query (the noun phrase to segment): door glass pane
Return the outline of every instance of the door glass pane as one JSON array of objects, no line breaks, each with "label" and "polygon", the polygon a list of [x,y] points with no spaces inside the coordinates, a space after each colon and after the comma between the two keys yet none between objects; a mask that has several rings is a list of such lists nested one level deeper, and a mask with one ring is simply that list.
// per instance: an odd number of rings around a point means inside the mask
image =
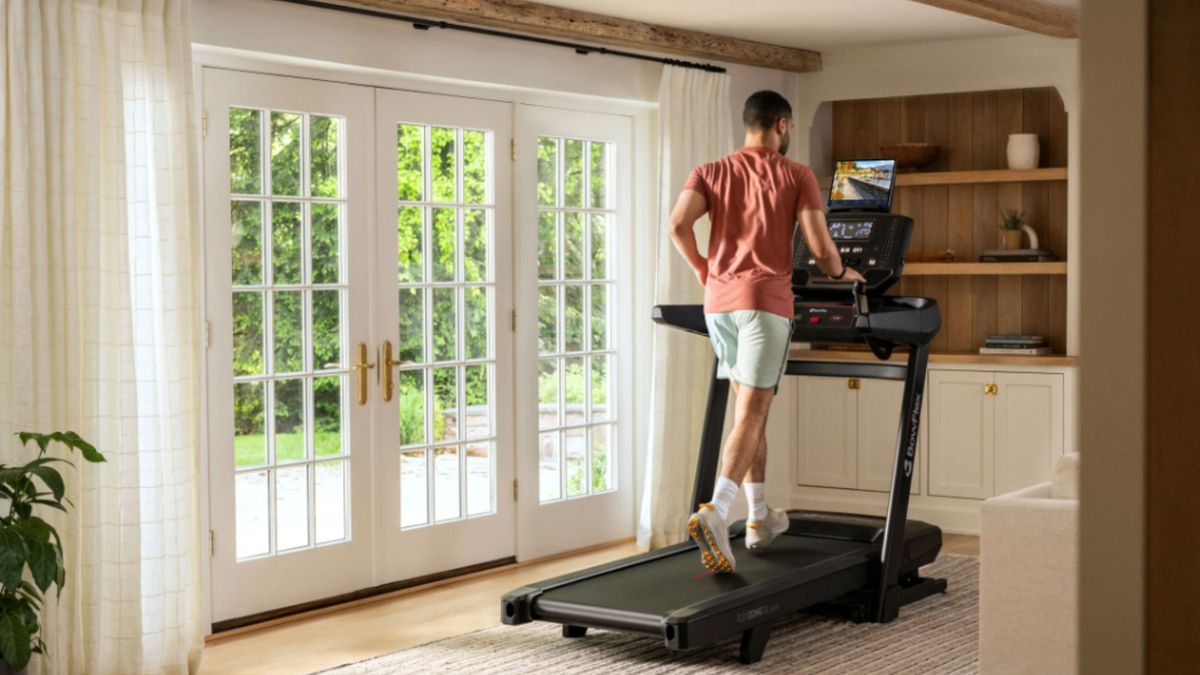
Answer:
[{"label": "door glass pane", "polygon": [[401,481],[400,485],[401,509],[401,527],[407,527],[426,524],[428,520],[428,458],[426,449],[401,453]]},{"label": "door glass pane", "polygon": [[485,365],[465,367],[465,397],[466,401],[465,424],[465,439],[485,438],[491,436],[489,373],[490,367]]},{"label": "door glass pane", "polygon": [[[490,389],[495,366],[492,344],[495,328],[492,247],[494,215],[492,207],[493,136],[490,131],[398,122],[398,194],[400,198],[398,226],[399,359],[407,369],[399,373],[400,437],[405,459],[402,481],[401,521],[406,528],[494,512],[495,401]],[[418,449],[428,461],[418,467]],[[423,193],[435,206],[421,202]]]},{"label": "door glass pane", "polygon": [[587,430],[583,428],[566,429],[565,437],[567,492],[567,497],[574,497],[583,495],[588,493],[586,453],[586,436]]},{"label": "door glass pane", "polygon": [[270,150],[272,195],[300,195],[300,155],[301,115],[292,113],[272,112],[271,117],[271,145]]},{"label": "door glass pane", "polygon": [[538,454],[539,462],[539,494],[541,502],[561,499],[559,438],[560,432],[554,431],[539,434]]},{"label": "door glass pane", "polygon": [[276,508],[276,524],[277,550],[282,551],[304,547],[309,544],[308,473],[309,467],[305,465],[278,468],[275,472]]},{"label": "door glass pane", "polygon": [[451,128],[433,127],[431,131],[431,144],[432,148],[431,161],[432,170],[433,202],[457,202],[457,188],[456,179],[457,171],[456,130]]},{"label": "door glass pane", "polygon": [[468,360],[483,359],[487,358],[489,354],[489,344],[488,289],[484,287],[469,287],[464,289],[465,349],[464,358]]},{"label": "door glass pane", "polygon": [[262,111],[231,107],[229,114],[229,124],[230,142],[229,146],[230,174],[230,194],[262,194],[262,153]]},{"label": "door glass pane", "polygon": [[493,507],[492,493],[491,462],[494,444],[490,443],[474,443],[466,445],[467,483],[467,516],[489,513]]},{"label": "door glass pane", "polygon": [[456,265],[457,236],[456,209],[444,208],[437,208],[432,210],[432,247],[433,281],[456,281]]},{"label": "door glass pane", "polygon": [[402,283],[407,282],[421,282],[424,277],[423,231],[424,227],[423,218],[426,210],[419,207],[400,207],[397,226],[398,230],[398,281]]},{"label": "door glass pane", "polygon": [[341,276],[339,251],[340,247],[340,208],[338,204],[312,203],[310,207],[311,223],[312,284],[335,284],[340,282]]},{"label": "door glass pane", "polygon": [[293,373],[303,370],[303,316],[302,295],[301,291],[282,291],[273,293],[274,360],[274,373]]},{"label": "door glass pane", "polygon": [[423,153],[425,127],[419,125],[399,124],[397,131],[398,200],[403,201],[424,201],[424,188]]},{"label": "door glass pane", "polygon": [[[241,558],[283,552],[343,540],[348,536],[349,513],[345,486],[350,452],[345,397],[348,376],[341,361],[345,350],[343,323],[348,295],[343,276],[346,231],[342,221],[346,206],[342,170],[345,163],[344,118],[290,111],[257,111],[234,108],[230,110],[230,183],[232,193],[272,195],[254,201],[231,199],[232,324],[237,556]],[[266,286],[250,291],[238,286]]]},{"label": "door glass pane", "polygon": [[434,484],[435,506],[435,520],[440,521],[459,518],[460,512],[459,446],[451,446],[434,449],[434,460],[435,480]]},{"label": "door glass pane", "polygon": [[314,495],[316,543],[323,544],[344,539],[346,534],[346,519],[345,500],[348,462],[341,460],[316,463],[315,468],[315,491]]},{"label": "door glass pane", "polygon": [[399,293],[399,341],[397,359],[403,363],[420,362],[424,361],[424,328],[425,290],[420,288],[400,288]]},{"label": "door glass pane", "polygon": [[263,465],[267,463],[267,447],[266,440],[264,388],[262,382],[242,382],[234,385],[234,436],[235,466],[242,467]]},{"label": "door glass pane", "polygon": [[231,210],[232,234],[232,280],[234,285],[257,285],[263,283],[262,274],[262,203],[254,201],[233,201]]},{"label": "door glass pane", "polygon": [[235,500],[236,555],[239,559],[262,555],[270,553],[269,510],[269,473],[266,469],[249,472],[234,474]]},{"label": "door glass pane", "polygon": [[407,370],[398,372],[398,397],[400,428],[400,445],[418,445],[426,442],[426,415],[425,370]]},{"label": "door glass pane", "polygon": [[275,462],[293,461],[305,459],[305,423],[304,380],[297,379],[274,381],[274,430]]},{"label": "door glass pane", "polygon": [[538,409],[540,483],[539,494],[542,501],[579,497],[612,489],[614,457],[610,444],[617,424],[612,376],[614,359],[612,318],[615,288],[610,272],[615,207],[610,180],[614,145],[601,141],[543,137],[539,139],[538,226],[538,344],[539,348]]},{"label": "door glass pane", "polygon": [[314,116],[310,117],[310,157],[311,161],[310,178],[310,196],[336,198],[340,193],[338,168],[340,137],[339,119],[331,117]]},{"label": "door glass pane", "polygon": [[342,454],[342,419],[343,411],[342,384],[343,378],[339,376],[318,378],[313,379],[314,423],[314,454],[318,457],[336,456]]},{"label": "door glass pane", "polygon": [[257,375],[264,373],[263,344],[264,337],[263,294],[259,292],[235,292],[233,296],[233,363],[235,376]]},{"label": "door glass pane", "polygon": [[340,368],[340,346],[341,342],[340,329],[341,324],[340,311],[341,290],[315,290],[311,292],[313,320],[312,340],[313,350],[313,370],[322,370],[328,367]]},{"label": "door glass pane", "polygon": [[457,394],[458,390],[457,381],[458,368],[451,367],[433,369],[434,403],[434,434],[433,441],[437,442],[458,439],[458,411]]},{"label": "door glass pane", "polygon": [[486,173],[487,159],[486,136],[485,132],[477,130],[463,130],[464,202],[470,204],[482,204],[487,202],[487,186]]}]

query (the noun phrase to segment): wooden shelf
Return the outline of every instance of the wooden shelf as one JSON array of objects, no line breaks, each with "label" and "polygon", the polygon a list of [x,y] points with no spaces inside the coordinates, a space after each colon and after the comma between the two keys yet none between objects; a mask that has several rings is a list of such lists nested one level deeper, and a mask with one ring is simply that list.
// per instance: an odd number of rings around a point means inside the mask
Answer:
[{"label": "wooden shelf", "polygon": [[1023,262],[1001,263],[973,262],[914,262],[904,264],[904,274],[912,276],[959,275],[1067,275],[1067,264],[1064,260],[1051,262]]},{"label": "wooden shelf", "polygon": [[[897,187],[1003,183],[1061,181],[1067,180],[1067,167],[1050,167],[1026,170],[972,170],[958,171],[897,173],[896,182]],[[829,189],[831,177],[820,178],[820,184],[823,189]]]},{"label": "wooden shelf", "polygon": [[[930,363],[1028,366],[1059,367],[1074,367],[1077,363],[1077,357],[1058,354],[1042,356],[1028,356],[986,355],[968,351],[943,351],[930,353]],[[839,349],[816,349],[792,348],[789,353],[789,359],[828,361],[854,361],[873,362],[879,360],[868,350]],[[904,352],[898,349],[892,358],[893,362],[903,364]]]}]

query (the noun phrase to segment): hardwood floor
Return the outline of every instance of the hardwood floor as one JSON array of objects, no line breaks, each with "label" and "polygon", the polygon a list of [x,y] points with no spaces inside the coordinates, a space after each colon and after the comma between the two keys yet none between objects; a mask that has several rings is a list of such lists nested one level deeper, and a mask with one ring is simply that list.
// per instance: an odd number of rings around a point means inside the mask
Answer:
[{"label": "hardwood floor", "polygon": [[[261,674],[306,673],[389,653],[400,649],[492,626],[498,622],[499,596],[521,585],[631,555],[637,551],[631,540],[552,559],[511,566],[328,609],[279,621],[272,625],[248,627],[210,638],[206,646],[200,670],[202,674]],[[979,539],[973,536],[945,534],[943,553],[979,555]]]}]

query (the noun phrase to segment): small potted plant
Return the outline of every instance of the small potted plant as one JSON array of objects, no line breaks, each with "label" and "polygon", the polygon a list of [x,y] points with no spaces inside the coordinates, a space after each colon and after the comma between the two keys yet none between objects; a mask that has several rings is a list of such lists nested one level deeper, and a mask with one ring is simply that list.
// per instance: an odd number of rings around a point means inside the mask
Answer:
[{"label": "small potted plant", "polygon": [[66,511],[71,502],[65,495],[65,483],[54,463],[71,464],[66,459],[45,456],[50,443],[56,442],[81,453],[87,462],[102,462],[106,459],[89,443],[72,431],[47,434],[24,432],[17,434],[23,446],[33,441],[38,448],[37,457],[23,465],[10,466],[0,462],[0,504],[7,500],[9,509],[0,518],[0,673],[23,672],[33,653],[42,653],[45,644],[40,637],[39,615],[45,594],[52,585],[61,593],[65,579],[62,543],[57,531],[47,522],[34,514],[35,508],[43,507]]},{"label": "small potted plant", "polygon": [[1025,212],[1015,209],[1006,209],[1003,213],[999,227],[1003,235],[1004,250],[1013,250],[1021,248],[1022,238],[1023,231],[1025,227]]}]

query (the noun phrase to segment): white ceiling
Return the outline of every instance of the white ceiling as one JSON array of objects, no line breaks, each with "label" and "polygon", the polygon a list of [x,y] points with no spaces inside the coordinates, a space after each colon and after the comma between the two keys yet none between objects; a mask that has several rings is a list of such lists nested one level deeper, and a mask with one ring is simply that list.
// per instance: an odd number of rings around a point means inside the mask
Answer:
[{"label": "white ceiling", "polygon": [[[905,0],[538,0],[546,4],[679,28],[706,32],[779,45],[823,51],[849,46],[1022,35],[1026,31]],[[1080,0],[1050,0],[1054,4],[1078,8]]]}]

